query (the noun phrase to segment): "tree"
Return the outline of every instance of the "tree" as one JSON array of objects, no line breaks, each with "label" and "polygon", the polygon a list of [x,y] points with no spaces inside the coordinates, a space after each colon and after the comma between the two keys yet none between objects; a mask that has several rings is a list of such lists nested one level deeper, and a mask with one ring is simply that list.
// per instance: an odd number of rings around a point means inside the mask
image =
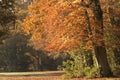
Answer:
[{"label": "tree", "polygon": [[[102,5],[104,19],[103,20],[105,29],[103,30],[105,31],[106,45],[108,53],[109,61],[111,57],[112,58],[114,59],[111,61],[110,61],[111,66],[110,64],[110,66],[113,68],[114,65],[114,68],[113,71],[116,72],[120,73],[119,72],[118,68],[119,70],[120,56],[119,51],[120,49],[119,44],[120,46],[119,40],[120,42],[120,34],[119,36],[120,32],[120,28],[118,27],[120,24],[119,25],[120,18],[119,14],[120,10],[119,9],[120,5],[119,4],[119,0],[105,0],[104,3],[105,1],[104,5]],[[114,70],[115,68],[117,70],[115,71]],[[115,62],[113,63],[111,63],[111,62]],[[110,51],[112,52],[109,52]],[[113,57],[112,56],[113,54]]]},{"label": "tree", "polygon": [[13,28],[15,25],[16,16],[15,13],[15,9],[14,4],[15,6],[15,1],[13,0],[0,0],[0,42],[1,44],[3,40],[7,37],[9,32],[10,32],[10,28]]},{"label": "tree", "polygon": [[94,30],[95,32],[95,36],[98,35],[100,35],[102,37],[97,39],[102,39],[102,42],[101,40],[100,45],[98,45],[95,43],[93,43],[95,54],[98,61],[98,63],[101,67],[103,72],[102,75],[105,76],[112,76],[112,73],[109,65],[107,59],[107,55],[105,47],[105,42],[103,41],[104,37],[104,33],[103,28],[104,28],[103,23],[103,13],[101,9],[101,6],[99,0],[93,0],[95,1],[90,0],[92,5],[91,9],[93,12],[95,18],[96,26],[98,26],[100,30],[96,29]]},{"label": "tree", "polygon": [[[108,3],[111,5],[112,5],[114,6],[110,6],[108,9],[110,20],[111,27],[114,29],[111,30],[112,34],[111,36],[113,40],[113,45],[114,45],[116,46],[112,48],[112,49],[114,53],[114,55],[116,59],[115,61],[117,65],[120,65],[120,48],[119,44],[120,46],[119,40],[120,42],[120,33],[119,35],[120,27],[119,29],[120,23],[119,24],[120,20],[120,18],[119,14],[120,16],[119,12],[120,12],[119,8],[120,7],[119,5],[118,2],[119,4],[119,0],[114,1],[112,0],[111,0],[112,2],[112,4]],[[119,6],[118,8],[117,6],[118,6]]]},{"label": "tree", "polygon": [[[30,44],[36,48],[38,48],[36,49],[42,48],[46,50],[60,50],[66,51],[78,48],[79,48],[81,44],[83,47],[84,48],[89,49],[93,49],[97,59],[98,63],[102,70],[101,74],[104,76],[109,77],[107,76],[112,76],[112,73],[109,65],[107,59],[106,48],[104,38],[104,34],[103,17],[103,13],[101,7],[100,1],[98,0],[91,0],[87,1],[81,0],[82,1],[75,0],[77,1],[71,0],[72,1],[60,0],[50,0],[52,1],[44,0],[45,1],[39,0],[35,0],[34,4],[29,7],[29,10],[30,14],[26,19],[24,23],[24,30],[27,34],[31,34],[32,35],[30,40],[31,42]],[[89,12],[89,16],[88,14]]]},{"label": "tree", "polygon": [[2,26],[3,30],[8,30],[9,28],[10,27],[6,24],[10,24],[10,23],[14,24],[16,17],[14,12],[14,8],[15,2],[14,0],[1,0],[0,3],[0,10],[1,8],[0,13],[0,25]]}]

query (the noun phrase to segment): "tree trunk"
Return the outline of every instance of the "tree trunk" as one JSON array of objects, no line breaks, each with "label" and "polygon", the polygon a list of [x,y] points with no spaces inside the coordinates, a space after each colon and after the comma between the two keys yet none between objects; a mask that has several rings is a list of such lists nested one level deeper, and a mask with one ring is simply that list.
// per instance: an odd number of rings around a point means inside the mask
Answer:
[{"label": "tree trunk", "polygon": [[[87,11],[87,9],[85,9],[85,15],[87,26],[87,32],[88,36],[90,35],[94,35],[92,33],[92,29],[91,28],[89,15]],[[93,67],[94,62],[93,59],[93,54],[92,53],[88,51],[86,57],[87,55],[86,60],[87,58],[87,64],[89,67]]]},{"label": "tree trunk", "polygon": [[94,46],[94,49],[95,53],[98,63],[101,68],[101,73],[102,77],[108,77],[112,76],[112,73],[110,67],[108,63],[106,51],[104,47],[102,46]]},{"label": "tree trunk", "polygon": [[[99,0],[90,0],[91,3],[90,8],[93,12],[94,16],[95,25],[98,27],[99,27],[100,30],[99,31],[96,27],[94,30],[95,37],[94,35],[95,39],[96,37],[96,35],[100,35],[101,37],[100,38],[102,41],[95,42],[93,43],[94,49],[95,54],[99,65],[100,66],[102,71],[101,74],[103,77],[108,77],[112,76],[112,73],[110,67],[108,63],[106,51],[105,46],[105,44],[103,40],[104,37],[103,26],[103,12],[102,12]],[[98,45],[98,43],[99,42],[99,44],[101,45]],[[96,39],[98,40],[100,39]]]}]

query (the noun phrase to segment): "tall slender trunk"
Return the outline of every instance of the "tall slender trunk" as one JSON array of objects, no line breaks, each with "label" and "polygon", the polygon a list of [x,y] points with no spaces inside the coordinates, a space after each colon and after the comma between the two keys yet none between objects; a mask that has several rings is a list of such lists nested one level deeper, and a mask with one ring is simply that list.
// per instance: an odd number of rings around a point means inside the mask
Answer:
[{"label": "tall slender trunk", "polygon": [[94,16],[94,20],[97,27],[99,27],[100,30],[99,31],[96,27],[94,30],[95,37],[94,35],[95,39],[96,37],[96,35],[100,35],[101,37],[100,38],[102,41],[99,42],[98,40],[99,44],[101,45],[96,44],[98,43],[96,42],[93,43],[95,55],[97,59],[98,63],[100,66],[102,71],[101,74],[103,77],[108,77],[112,76],[112,73],[110,67],[108,63],[106,50],[104,41],[103,41],[104,36],[103,27],[103,13],[101,9],[101,6],[99,0],[89,0],[91,1],[91,5],[90,8],[93,12]]},{"label": "tall slender trunk", "polygon": [[[87,11],[87,9],[85,9],[85,15],[87,26],[87,34],[89,35],[93,35],[92,32],[90,21],[89,15]],[[91,53],[86,54],[90,56],[89,57],[88,61],[87,61],[89,66],[92,67],[94,63],[93,58],[93,54]]]}]

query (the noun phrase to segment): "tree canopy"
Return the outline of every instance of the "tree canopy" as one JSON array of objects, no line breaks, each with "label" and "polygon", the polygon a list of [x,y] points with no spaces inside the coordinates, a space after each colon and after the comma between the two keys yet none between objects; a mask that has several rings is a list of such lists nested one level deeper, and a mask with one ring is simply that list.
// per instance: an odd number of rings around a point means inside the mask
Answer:
[{"label": "tree canopy", "polygon": [[[29,10],[31,15],[27,18],[26,18],[25,22],[25,26],[24,28],[25,32],[32,34],[31,41],[33,41],[33,45],[37,48],[44,48],[47,50],[53,50],[51,49],[58,50],[68,50],[72,48],[75,48],[81,45],[82,41],[83,43],[88,41],[88,38],[89,40],[91,36],[87,34],[87,26],[85,12],[85,8],[82,7],[78,4],[71,0],[71,1],[58,0],[54,1],[56,0],[46,1],[48,0],[42,1],[43,0],[38,1],[36,0],[33,5],[31,5]],[[90,44],[91,42],[89,41],[88,43]]]},{"label": "tree canopy", "polygon": [[[114,18],[110,18],[114,16],[110,15],[111,12],[109,12],[111,8],[108,6],[112,6],[110,5],[108,0],[62,0],[35,0],[33,4],[30,6],[29,7],[29,16],[25,19],[24,26],[24,30],[27,34],[31,35],[30,44],[31,45],[35,48],[38,49],[42,49],[50,51],[52,50],[55,51],[67,51],[75,49],[80,48],[81,45],[86,50],[90,49],[93,50],[97,59],[98,63],[101,67],[103,72],[101,72],[103,76],[111,76],[112,74],[108,61],[107,56],[107,50],[106,52],[107,46],[111,45],[110,41],[108,41],[108,36],[110,35],[107,35],[109,30],[113,31],[113,33],[112,34],[119,31],[119,28],[111,26],[112,22],[115,21],[116,24],[114,25],[118,25],[116,21],[120,21],[118,20],[120,19],[116,20],[115,17]],[[113,1],[113,3],[119,2],[117,1]],[[116,10],[118,13],[117,9]],[[116,14],[115,14],[114,15],[118,15]],[[106,5],[107,3],[107,7]]]}]

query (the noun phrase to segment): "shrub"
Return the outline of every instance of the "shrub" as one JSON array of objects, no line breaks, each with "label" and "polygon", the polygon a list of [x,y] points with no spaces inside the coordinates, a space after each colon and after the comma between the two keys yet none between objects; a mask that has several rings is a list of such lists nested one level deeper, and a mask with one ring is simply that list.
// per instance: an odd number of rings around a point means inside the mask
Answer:
[{"label": "shrub", "polygon": [[[89,52],[79,54],[78,51],[76,52],[77,51],[73,52],[75,51],[71,52],[70,53],[71,58],[65,62],[64,61],[62,66],[63,70],[67,73],[66,74],[62,76],[66,78],[71,78],[78,77],[76,78],[86,76],[88,78],[96,77],[100,77],[101,76],[100,73],[100,67],[98,67],[95,61],[96,61],[95,58],[96,57],[93,57],[94,61],[94,64],[91,66],[86,66],[87,62],[84,61],[86,61],[84,55],[85,57],[85,53],[86,54]],[[89,57],[88,55],[87,57]]]}]

